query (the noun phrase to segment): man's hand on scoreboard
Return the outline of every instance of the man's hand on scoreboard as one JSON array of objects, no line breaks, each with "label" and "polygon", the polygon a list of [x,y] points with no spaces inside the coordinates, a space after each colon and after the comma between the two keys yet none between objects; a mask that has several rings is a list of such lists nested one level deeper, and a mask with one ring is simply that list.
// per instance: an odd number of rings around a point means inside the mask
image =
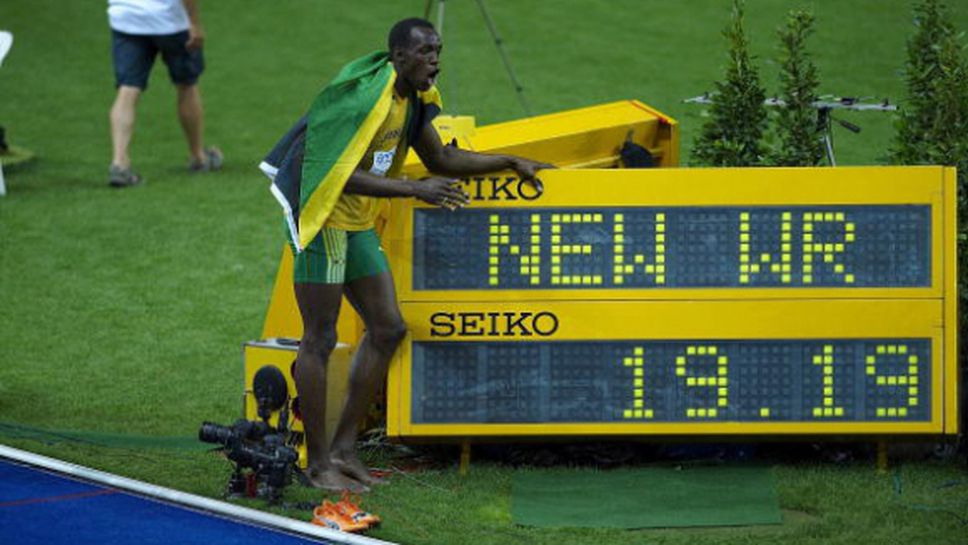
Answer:
[{"label": "man's hand on scoreboard", "polygon": [[528,182],[535,187],[539,194],[543,193],[543,185],[536,175],[538,170],[551,169],[556,169],[554,165],[518,157],[511,157],[511,169],[515,171],[520,177],[524,181]]},{"label": "man's hand on scoreboard", "polygon": [[464,190],[459,181],[455,179],[442,177],[434,176],[422,179],[419,183],[414,184],[415,190],[415,197],[429,204],[437,205],[443,207],[453,210],[461,208],[469,203],[469,196]]}]

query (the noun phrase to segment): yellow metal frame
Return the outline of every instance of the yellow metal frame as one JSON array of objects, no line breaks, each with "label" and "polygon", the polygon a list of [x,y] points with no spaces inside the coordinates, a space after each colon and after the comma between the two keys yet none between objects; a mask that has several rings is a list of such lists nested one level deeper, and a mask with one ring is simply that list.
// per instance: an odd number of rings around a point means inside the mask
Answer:
[{"label": "yellow metal frame", "polygon": [[[388,435],[395,437],[562,436],[654,435],[855,434],[953,434],[958,432],[957,302],[955,170],[941,167],[860,167],[812,169],[716,169],[609,171],[601,170],[554,171],[544,173],[545,194],[534,200],[473,202],[472,208],[572,208],[620,206],[814,206],[919,204],[931,206],[931,285],[912,288],[753,288],[496,290],[412,291],[412,209],[423,205],[409,202],[393,208],[384,236],[394,250],[391,259],[405,318],[411,331],[395,357],[388,382]],[[536,337],[431,337],[429,316],[435,312],[504,312],[553,312],[560,318],[558,330],[545,341],[586,339],[593,340],[783,339],[926,338],[931,339],[932,406],[929,422],[700,422],[654,423],[418,424],[411,423],[410,372],[411,342],[425,340],[526,342]]]},{"label": "yellow metal frame", "polygon": [[392,208],[389,222],[383,236],[391,253],[391,265],[401,301],[561,300],[582,299],[606,300],[629,299],[687,299],[890,298],[941,298],[943,293],[944,263],[946,237],[942,236],[947,211],[945,207],[944,172],[941,167],[857,167],[804,169],[784,168],[738,169],[575,170],[549,171],[543,174],[545,193],[535,200],[471,202],[470,208],[501,209],[624,207],[631,206],[667,207],[734,206],[810,206],[916,204],[931,205],[932,261],[931,285],[927,287],[895,288],[661,288],[635,289],[433,290],[413,291],[412,270],[413,209],[428,206],[415,201],[403,201]]},{"label": "yellow metal frame", "polygon": [[943,242],[945,250],[943,267],[944,273],[944,321],[945,327],[944,344],[946,381],[945,382],[945,434],[957,434],[960,423],[958,405],[961,380],[958,363],[958,345],[957,334],[959,325],[958,314],[958,281],[957,258],[958,245],[957,240],[957,227],[958,223],[957,212],[957,185],[956,168],[944,168],[944,219]]},{"label": "yellow metal frame", "polygon": [[[548,162],[560,167],[575,168],[610,168],[618,165],[620,148],[627,139],[646,148],[652,155],[658,167],[668,168],[679,166],[679,129],[676,120],[637,100],[626,100],[473,128],[466,118],[444,118],[435,124],[446,144],[456,137],[459,148],[488,153],[511,154]],[[404,173],[412,177],[418,177],[427,173],[415,153],[411,151],[404,164]]]}]

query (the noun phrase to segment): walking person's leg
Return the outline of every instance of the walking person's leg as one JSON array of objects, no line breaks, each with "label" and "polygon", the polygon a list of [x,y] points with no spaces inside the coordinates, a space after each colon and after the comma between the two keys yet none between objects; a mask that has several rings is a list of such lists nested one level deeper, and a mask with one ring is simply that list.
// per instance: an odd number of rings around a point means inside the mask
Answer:
[{"label": "walking person's leg", "polygon": [[112,165],[124,169],[130,169],[131,163],[129,152],[130,143],[133,135],[136,116],[136,107],[142,91],[140,88],[126,85],[120,85],[117,90],[117,94],[110,111],[110,122],[112,142]]},{"label": "walking person's leg", "polygon": [[147,87],[148,79],[157,51],[150,37],[127,34],[112,30],[112,56],[117,92],[109,114],[112,143],[112,158],[109,170],[109,185],[116,187],[123,187],[136,185],[142,181],[141,177],[131,169],[130,146],[134,134],[136,118],[136,109],[141,95]]},{"label": "walking person's leg", "polygon": [[186,31],[167,36],[156,37],[155,42],[167,67],[171,81],[176,87],[178,118],[185,136],[190,158],[189,169],[194,172],[217,170],[221,167],[223,159],[221,151],[215,147],[206,148],[204,138],[205,120],[203,103],[198,81],[205,68],[203,51],[200,47],[191,49],[186,47],[190,34]]},{"label": "walking person's leg", "polygon": [[190,157],[193,164],[206,162],[203,137],[204,131],[204,115],[201,96],[197,84],[190,85],[176,85],[178,114],[179,120],[187,141]]}]

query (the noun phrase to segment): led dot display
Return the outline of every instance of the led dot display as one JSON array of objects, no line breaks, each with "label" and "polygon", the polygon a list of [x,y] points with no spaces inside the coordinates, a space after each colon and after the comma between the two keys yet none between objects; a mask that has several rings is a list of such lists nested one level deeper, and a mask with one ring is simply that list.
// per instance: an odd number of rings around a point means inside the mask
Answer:
[{"label": "led dot display", "polygon": [[414,342],[412,360],[412,422],[417,423],[530,423],[767,422],[836,422],[929,421],[931,401],[931,342],[927,339],[814,339],[809,340],[595,341],[468,342]]},{"label": "led dot display", "polygon": [[776,207],[671,207],[467,209],[456,212],[434,208],[418,208],[413,210],[413,290],[598,289],[712,287],[744,288],[769,287],[921,287],[930,285],[931,246],[930,207],[925,205],[854,205],[848,206]]}]

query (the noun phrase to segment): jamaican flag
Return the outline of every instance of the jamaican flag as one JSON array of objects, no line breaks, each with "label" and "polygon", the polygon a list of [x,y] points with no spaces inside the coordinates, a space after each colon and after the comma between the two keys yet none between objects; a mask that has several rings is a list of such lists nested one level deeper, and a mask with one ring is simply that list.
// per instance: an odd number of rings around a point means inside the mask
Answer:
[{"label": "jamaican flag", "polygon": [[[259,166],[272,181],[270,189],[284,210],[292,242],[300,250],[306,247],[324,225],[350,176],[359,164],[377,131],[387,117],[391,103],[396,74],[386,52],[376,52],[357,59],[344,66],[333,81],[317,96],[309,110],[280,140]],[[405,139],[408,145],[418,138],[421,128],[440,112],[441,102],[436,87],[410,97]]]}]

